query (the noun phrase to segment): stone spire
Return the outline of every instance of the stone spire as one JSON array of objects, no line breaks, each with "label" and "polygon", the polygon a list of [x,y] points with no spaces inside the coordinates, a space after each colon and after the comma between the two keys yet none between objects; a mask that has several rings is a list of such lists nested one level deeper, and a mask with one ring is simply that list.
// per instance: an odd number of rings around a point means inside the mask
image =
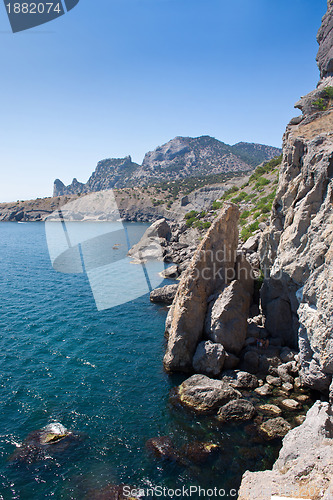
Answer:
[{"label": "stone spire", "polygon": [[319,49],[316,60],[320,71],[320,75],[322,79],[333,75],[333,0],[328,0],[328,9],[322,20],[322,24],[318,32],[317,39],[319,45]]}]

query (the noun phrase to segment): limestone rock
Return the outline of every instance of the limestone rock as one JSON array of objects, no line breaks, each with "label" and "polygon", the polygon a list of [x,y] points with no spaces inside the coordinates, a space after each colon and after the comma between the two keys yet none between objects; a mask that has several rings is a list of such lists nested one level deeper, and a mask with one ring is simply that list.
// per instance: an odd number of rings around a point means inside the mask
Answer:
[{"label": "limestone rock", "polygon": [[291,427],[289,423],[281,417],[277,417],[268,420],[263,423],[260,427],[260,434],[267,440],[271,440],[284,437],[291,429]]},{"label": "limestone rock", "polygon": [[299,402],[292,399],[286,399],[281,401],[280,406],[284,409],[290,411],[294,411],[300,408],[301,406]]},{"label": "limestone rock", "polygon": [[333,463],[332,459],[333,453],[333,421],[332,412],[328,403],[317,401],[308,412],[304,423],[290,431],[283,440],[283,445],[278,458],[273,467],[273,471],[255,472],[246,472],[243,477],[239,493],[239,500],[251,500],[255,498],[262,500],[271,500],[272,495],[283,496],[314,499],[318,498],[329,500],[333,497]]},{"label": "limestone rock", "polygon": [[268,384],[264,384],[264,385],[255,389],[255,391],[258,395],[262,396],[266,396],[272,394],[272,389],[270,385]]},{"label": "limestone rock", "polygon": [[193,358],[193,368],[195,372],[203,374],[209,376],[216,376],[220,374],[222,370],[226,354],[224,347],[220,344],[214,343],[210,341],[204,341],[199,343]]},{"label": "limestone rock", "polygon": [[172,304],[178,288],[178,284],[173,284],[171,285],[166,285],[166,286],[154,289],[150,294],[150,301],[155,303],[159,303]]},{"label": "limestone rock", "polygon": [[177,279],[179,276],[179,269],[177,265],[172,265],[174,266],[170,266],[161,273],[164,278],[171,279]]},{"label": "limestone rock", "polygon": [[228,286],[224,290],[215,301],[210,303],[205,324],[205,331],[208,338],[223,345],[227,351],[235,354],[239,354],[245,343],[247,328],[247,320],[250,304],[250,296],[243,288],[239,281],[235,280]]},{"label": "limestone rock", "polygon": [[203,332],[208,297],[219,288],[228,283],[228,273],[233,272],[235,263],[238,238],[237,224],[239,216],[239,210],[234,204],[225,207],[209,229],[195,253],[189,266],[183,274],[172,306],[169,312],[166,324],[166,333],[168,337],[168,343],[166,353],[164,357],[164,366],[167,371],[190,371],[192,367],[192,359],[198,343]]},{"label": "limestone rock", "polygon": [[256,407],[259,412],[271,417],[278,417],[282,415],[282,411],[278,406],[271,404],[261,404]]},{"label": "limestone rock", "polygon": [[244,399],[237,399],[230,402],[220,408],[218,412],[217,417],[221,422],[240,421],[244,421],[251,420],[254,416],[256,412],[254,407],[252,403]]},{"label": "limestone rock", "polygon": [[240,398],[242,394],[223,381],[212,379],[204,375],[196,374],[187,379],[178,387],[177,392],[179,399],[182,404],[195,411],[202,412],[212,412],[225,404],[231,400]]},{"label": "limestone rock", "polygon": [[321,27],[319,30],[317,37],[318,42],[320,45],[319,50],[317,56],[317,61],[320,72],[321,79],[333,75],[333,42],[332,38],[333,26],[333,19],[332,12],[333,6],[331,0],[328,0],[328,11],[323,18]]},{"label": "limestone rock", "polygon": [[243,289],[252,297],[254,292],[254,276],[252,266],[243,253],[239,254],[241,255],[237,255],[235,269],[235,277],[237,281],[239,281]]},{"label": "limestone rock", "polygon": [[246,242],[242,245],[242,250],[244,250],[246,252],[257,252],[260,236],[259,232],[258,234],[252,236],[248,238]]},{"label": "limestone rock", "polygon": [[139,242],[135,245],[129,250],[128,255],[138,260],[157,259],[163,259],[163,253],[161,245],[168,239],[170,238],[171,234],[170,226],[169,225],[164,218],[158,220],[151,225],[146,231]]}]

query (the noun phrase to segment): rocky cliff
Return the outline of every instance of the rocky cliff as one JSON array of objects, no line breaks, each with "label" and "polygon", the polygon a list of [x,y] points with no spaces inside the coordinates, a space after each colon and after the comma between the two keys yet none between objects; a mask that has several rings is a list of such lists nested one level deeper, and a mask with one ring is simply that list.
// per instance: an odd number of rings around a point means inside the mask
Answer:
[{"label": "rocky cliff", "polygon": [[333,368],[333,167],[333,78],[331,72],[333,60],[333,4],[329,0],[328,9],[318,35],[320,46],[318,57],[321,79],[316,90],[301,99],[295,106],[303,111],[303,115],[290,121],[284,136],[283,147],[283,156],[277,193],[273,206],[269,227],[263,235],[260,246],[260,259],[267,278],[262,289],[262,303],[266,319],[266,327],[273,336],[281,336],[286,343],[300,348],[303,382],[313,388],[327,393],[332,378]]},{"label": "rocky cliff", "polygon": [[269,146],[242,142],[231,146],[208,136],[203,136],[198,138],[178,137],[146,154],[141,166],[133,162],[130,156],[122,159],[107,159],[100,162],[86,184],[81,183],[75,177],[70,185],[66,186],[58,178],[54,183],[54,196],[84,193],[114,188],[120,188],[146,185],[158,182],[177,180],[189,177],[200,177],[215,174],[250,171],[261,162],[269,160],[280,153],[280,149]]},{"label": "rocky cliff", "polygon": [[318,33],[319,49],[317,59],[321,78],[316,89],[303,97],[295,106],[302,110],[302,115],[291,120],[286,130],[283,143],[283,156],[277,193],[274,202],[269,226],[262,236],[259,247],[260,261],[266,277],[261,293],[263,311],[266,317],[265,326],[271,335],[299,348],[300,381],[302,385],[329,395],[329,402],[317,402],[308,412],[306,420],[301,426],[290,431],[284,439],[282,449],[272,471],[256,472],[246,472],[243,477],[238,500],[269,500],[275,495],[286,497],[331,500],[333,496],[333,406],[333,241],[333,0],[328,0],[328,9]]}]

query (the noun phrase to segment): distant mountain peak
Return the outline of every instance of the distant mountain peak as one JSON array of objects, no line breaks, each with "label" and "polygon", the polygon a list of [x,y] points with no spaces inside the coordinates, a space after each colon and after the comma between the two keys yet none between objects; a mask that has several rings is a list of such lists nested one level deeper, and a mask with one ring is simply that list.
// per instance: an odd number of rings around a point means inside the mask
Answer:
[{"label": "distant mountain peak", "polygon": [[189,177],[203,177],[207,175],[232,172],[244,172],[252,169],[263,161],[267,161],[281,153],[280,149],[260,144],[241,142],[232,146],[207,135],[197,137],[188,137],[178,136],[145,155],[141,166],[133,162],[130,155],[123,158],[110,158],[99,161],[95,170],[86,184],[81,183],[75,178],[70,185],[66,187],[58,178],[54,184],[54,196],[84,193],[114,188],[133,187],[168,180],[177,180]]}]

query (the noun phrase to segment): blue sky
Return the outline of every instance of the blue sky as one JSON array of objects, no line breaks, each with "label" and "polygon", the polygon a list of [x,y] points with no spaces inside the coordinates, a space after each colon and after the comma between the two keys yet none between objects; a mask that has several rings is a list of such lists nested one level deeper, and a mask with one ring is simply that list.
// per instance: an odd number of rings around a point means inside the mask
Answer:
[{"label": "blue sky", "polygon": [[53,180],[58,177],[68,184],[75,177],[85,182],[100,159],[111,157],[121,157],[131,154],[134,161],[141,162],[145,153],[178,135],[191,136],[210,135],[231,144],[241,141],[255,142],[279,146],[288,119],[300,113],[292,107],[299,97],[314,89],[319,77],[315,59],[318,46],[315,37],[327,5],[325,0],[166,0],[81,0],[73,10],[60,18],[33,30],[12,34],[3,4],[0,5],[0,62],[1,66],[0,121],[0,202],[52,195]]}]

